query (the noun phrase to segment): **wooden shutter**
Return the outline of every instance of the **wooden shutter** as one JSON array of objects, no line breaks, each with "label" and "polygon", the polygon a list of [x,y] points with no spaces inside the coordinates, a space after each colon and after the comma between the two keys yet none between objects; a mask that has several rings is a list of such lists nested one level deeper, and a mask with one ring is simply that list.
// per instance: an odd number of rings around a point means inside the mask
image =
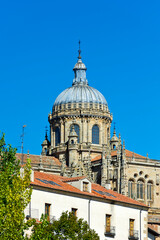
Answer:
[{"label": "wooden shutter", "polygon": [[134,234],[134,219],[130,219],[130,236],[133,236]]},{"label": "wooden shutter", "polygon": [[110,232],[111,223],[110,219],[111,221],[111,215],[106,215],[106,232]]},{"label": "wooden shutter", "polygon": [[49,222],[50,218],[50,206],[52,205],[45,203],[45,214],[47,215],[47,219]]}]

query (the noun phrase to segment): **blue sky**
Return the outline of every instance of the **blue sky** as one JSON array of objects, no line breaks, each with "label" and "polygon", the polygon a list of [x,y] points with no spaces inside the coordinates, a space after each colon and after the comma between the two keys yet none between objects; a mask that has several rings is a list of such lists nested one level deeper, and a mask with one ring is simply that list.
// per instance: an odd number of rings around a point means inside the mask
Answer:
[{"label": "blue sky", "polygon": [[160,148],[159,144],[160,132],[159,122],[160,114],[160,99],[159,95],[160,83],[160,5],[160,1],[130,1],[126,0],[72,1],[45,0],[10,1],[6,0],[0,2],[0,100],[1,104],[0,111],[0,130],[6,134],[6,142],[11,143],[20,153],[22,126],[26,124],[24,140],[24,151],[29,150],[33,154],[40,154],[41,146],[45,133],[45,127],[48,123],[48,113],[52,110],[52,106],[58,94],[67,87],[71,86],[74,75],[72,69],[77,60],[78,41],[81,40],[82,58],[87,67],[87,77],[90,86],[97,88],[106,98],[109,108],[113,115],[116,126],[117,136],[120,132],[126,144],[126,148],[130,150],[145,156],[148,152],[150,158],[160,159]]}]

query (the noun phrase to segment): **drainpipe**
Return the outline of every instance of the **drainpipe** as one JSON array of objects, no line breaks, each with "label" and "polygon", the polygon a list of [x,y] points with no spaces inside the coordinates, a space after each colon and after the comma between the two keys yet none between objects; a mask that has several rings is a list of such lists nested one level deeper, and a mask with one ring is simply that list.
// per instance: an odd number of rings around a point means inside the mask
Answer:
[{"label": "drainpipe", "polygon": [[29,207],[29,214],[30,218],[32,218],[31,213],[31,202],[30,200]]},{"label": "drainpipe", "polygon": [[88,203],[88,224],[90,228],[90,204],[91,200],[89,200]]},{"label": "drainpipe", "polygon": [[140,210],[140,240],[141,240],[141,214],[142,210]]}]

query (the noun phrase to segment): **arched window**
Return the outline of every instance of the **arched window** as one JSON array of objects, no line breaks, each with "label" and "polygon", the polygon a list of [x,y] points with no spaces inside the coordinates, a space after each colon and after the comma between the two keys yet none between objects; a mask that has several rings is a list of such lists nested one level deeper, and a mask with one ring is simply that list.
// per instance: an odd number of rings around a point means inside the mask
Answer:
[{"label": "arched window", "polygon": [[144,181],[141,179],[139,179],[137,183],[137,199],[144,199]]},{"label": "arched window", "polygon": [[55,145],[56,147],[59,143],[60,145],[60,131],[59,127],[56,127],[55,132]]},{"label": "arched window", "polygon": [[99,129],[98,125],[94,125],[92,128],[92,143],[95,144],[99,144]]},{"label": "arched window", "polygon": [[74,129],[78,136],[78,140],[77,138],[79,144],[79,136],[80,134],[79,125],[75,124],[72,124],[70,128],[70,132],[72,130],[72,126],[74,126]]},{"label": "arched window", "polygon": [[147,200],[153,200],[153,182],[152,181],[148,181],[147,186]]},{"label": "arched window", "polygon": [[128,182],[128,196],[133,199],[134,199],[135,193],[135,185],[133,180],[131,178]]}]

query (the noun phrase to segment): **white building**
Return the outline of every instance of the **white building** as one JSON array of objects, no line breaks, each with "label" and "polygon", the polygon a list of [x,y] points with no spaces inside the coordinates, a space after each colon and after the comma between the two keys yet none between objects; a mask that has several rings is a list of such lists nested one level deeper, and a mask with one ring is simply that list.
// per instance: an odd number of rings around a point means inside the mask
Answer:
[{"label": "white building", "polygon": [[42,214],[46,213],[50,219],[58,219],[63,211],[72,211],[76,214],[78,218],[82,218],[87,221],[91,229],[94,229],[99,235],[101,240],[113,239],[118,240],[136,239],[143,240],[148,240],[147,227],[147,223],[148,207],[143,204],[111,190],[109,190],[97,184],[90,182],[85,176],[72,178],[35,171],[32,177],[32,183],[33,191],[31,201],[28,207],[24,213],[32,218],[40,219],[41,215]]}]

